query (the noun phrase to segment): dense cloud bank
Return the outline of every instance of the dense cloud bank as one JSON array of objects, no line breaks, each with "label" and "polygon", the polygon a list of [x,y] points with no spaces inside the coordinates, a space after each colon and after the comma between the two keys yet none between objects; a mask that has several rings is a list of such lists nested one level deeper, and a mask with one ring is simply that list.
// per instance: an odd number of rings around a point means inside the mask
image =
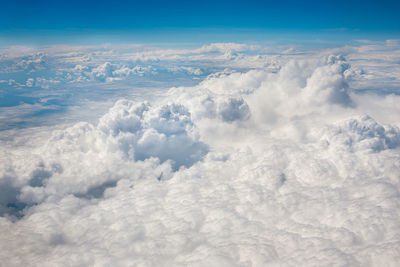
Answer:
[{"label": "dense cloud bank", "polygon": [[[260,68],[244,72],[221,73],[210,75],[196,86],[172,88],[152,102],[121,99],[96,122],[81,122],[69,127],[49,133],[49,138],[38,145],[2,146],[0,153],[0,230],[0,257],[3,266],[110,266],[396,266],[400,260],[400,133],[398,117],[388,114],[397,111],[399,96],[356,93],[350,85],[356,71],[342,55],[323,55],[307,59],[290,60],[277,70]],[[220,45],[201,48],[208,51],[228,48]],[[97,73],[115,73],[108,64]]]},{"label": "dense cloud bank", "polygon": [[[342,55],[328,59],[332,62],[346,59],[348,63],[347,69],[343,74],[353,91],[372,92],[385,95],[393,93],[399,94],[400,82],[400,46],[398,41],[374,42],[362,40],[354,42],[353,46],[326,49],[301,45],[291,45],[216,43],[199,47],[183,46],[171,48],[167,46],[154,46],[133,44],[117,45],[72,46],[65,45],[29,47],[22,46],[0,47],[0,131],[26,128],[34,126],[54,126],[54,122],[64,122],[91,121],[101,116],[120,98],[149,100],[159,92],[174,87],[188,87],[196,85],[207,77],[249,72],[251,70],[262,70],[266,72],[277,72],[291,60],[304,61],[318,59],[332,55]],[[72,115],[71,110],[87,109],[86,113],[82,112]],[[338,102],[343,95],[338,94],[334,96]],[[62,116],[66,111],[69,116]]]}]

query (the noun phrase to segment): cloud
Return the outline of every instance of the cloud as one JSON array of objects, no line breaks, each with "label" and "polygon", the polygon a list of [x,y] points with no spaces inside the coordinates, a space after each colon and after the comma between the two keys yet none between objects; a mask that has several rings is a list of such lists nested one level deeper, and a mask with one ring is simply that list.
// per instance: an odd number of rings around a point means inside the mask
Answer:
[{"label": "cloud", "polygon": [[17,202],[15,200],[18,194],[18,199],[27,204],[40,203],[47,197],[55,194],[59,197],[68,194],[91,195],[93,191],[104,185],[111,185],[137,167],[135,163],[149,159],[150,164],[165,163],[164,169],[168,170],[166,173],[158,173],[158,179],[164,179],[168,178],[169,167],[175,170],[181,167],[189,167],[204,157],[208,150],[207,146],[199,140],[195,125],[192,123],[190,114],[186,108],[180,105],[164,105],[154,109],[147,103],[137,104],[127,100],[122,100],[117,102],[113,108],[99,120],[98,126],[87,123],[80,123],[61,131],[55,132],[45,145],[38,151],[25,157],[29,164],[22,162],[5,162],[4,170],[7,170],[2,179],[6,187],[10,179],[19,182],[14,186],[6,190],[12,193],[2,201],[3,210]]},{"label": "cloud", "polygon": [[387,126],[385,127],[379,124],[373,119],[366,115],[364,115],[359,117],[346,120],[335,126],[330,127],[327,132],[323,134],[323,138],[319,137],[329,146],[334,146],[336,150],[346,149],[351,151],[368,150],[366,151],[378,152],[384,150],[397,148],[400,144],[400,132],[397,127]]},{"label": "cloud", "polygon": [[[175,87],[161,93],[149,101],[134,99],[120,99],[97,121],[75,123],[47,133],[34,129],[24,136],[25,143],[9,138],[6,145],[0,147],[0,208],[0,256],[6,265],[39,265],[43,266],[76,265],[158,266],[162,265],[185,266],[283,266],[306,265],[395,266],[399,260],[399,167],[400,137],[399,122],[396,116],[398,96],[393,94],[379,95],[353,88],[354,79],[369,79],[362,74],[356,77],[347,75],[354,67],[346,56],[325,51],[309,58],[292,58],[285,60],[279,68],[272,70],[267,67],[245,71],[228,70],[215,72],[196,85]],[[115,64],[111,60],[91,67],[74,67],[77,72],[90,72],[106,79],[135,68]]]}]

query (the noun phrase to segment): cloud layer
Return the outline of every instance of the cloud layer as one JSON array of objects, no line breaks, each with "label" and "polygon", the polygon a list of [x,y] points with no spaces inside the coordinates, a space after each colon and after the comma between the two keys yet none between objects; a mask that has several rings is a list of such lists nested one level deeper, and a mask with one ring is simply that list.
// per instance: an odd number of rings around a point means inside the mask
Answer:
[{"label": "cloud layer", "polygon": [[[173,87],[150,101],[121,99],[96,121],[75,123],[46,134],[34,129],[21,137],[26,143],[13,139],[0,148],[0,230],[0,257],[4,265],[71,266],[292,266],[396,266],[400,259],[400,208],[400,131],[398,118],[389,114],[398,110],[399,95],[363,90],[364,79],[347,58],[333,49],[302,58],[293,57],[283,60],[277,70],[267,66],[243,71],[224,71],[211,74],[194,86]],[[130,67],[114,69],[112,63],[105,63],[91,70],[89,77],[107,82],[108,78],[132,71]],[[232,44],[204,46],[189,55],[197,57],[221,51],[230,54],[256,48]],[[188,52],[165,52],[164,56],[180,56]],[[86,67],[77,67],[82,74]]]}]

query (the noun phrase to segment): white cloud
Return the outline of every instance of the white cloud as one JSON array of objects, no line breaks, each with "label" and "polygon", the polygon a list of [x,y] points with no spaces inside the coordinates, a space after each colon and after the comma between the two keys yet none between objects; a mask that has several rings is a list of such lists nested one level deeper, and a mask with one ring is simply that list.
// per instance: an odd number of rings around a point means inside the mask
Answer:
[{"label": "white cloud", "polygon": [[38,77],[36,78],[28,78],[25,83],[25,86],[28,87],[42,87],[40,88],[48,89],[53,86],[60,83],[60,81],[54,80],[48,80],[44,78]]},{"label": "white cloud", "polygon": [[[162,265],[185,266],[290,266],[297,265],[396,266],[399,261],[399,211],[400,135],[396,95],[378,95],[353,89],[353,84],[360,85],[359,80],[369,79],[362,74],[356,77],[347,73],[355,67],[345,57],[325,51],[320,54],[312,54],[308,59],[295,57],[282,60],[282,65],[272,70],[267,67],[243,72],[227,70],[210,75],[196,86],[176,87],[160,94],[150,102],[123,99],[116,102],[114,106],[96,122],[81,122],[47,134],[32,130],[21,145],[15,138],[0,148],[0,189],[5,193],[0,196],[0,256],[6,265],[76,265],[157,266]],[[101,79],[127,75],[136,68],[124,63],[116,64],[111,60],[97,65],[74,67],[76,72],[88,72]],[[229,44],[205,49],[242,51],[242,47]],[[373,78],[370,85],[377,86]]]}]

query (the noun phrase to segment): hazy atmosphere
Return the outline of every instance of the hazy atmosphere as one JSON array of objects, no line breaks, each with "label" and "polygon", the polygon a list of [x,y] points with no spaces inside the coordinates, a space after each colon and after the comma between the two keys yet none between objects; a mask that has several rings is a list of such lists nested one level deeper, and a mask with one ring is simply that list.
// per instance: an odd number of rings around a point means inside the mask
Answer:
[{"label": "hazy atmosphere", "polygon": [[194,3],[179,1],[18,1],[0,2],[0,266],[362,266],[399,266],[400,255],[400,26],[398,1],[208,1]]}]

